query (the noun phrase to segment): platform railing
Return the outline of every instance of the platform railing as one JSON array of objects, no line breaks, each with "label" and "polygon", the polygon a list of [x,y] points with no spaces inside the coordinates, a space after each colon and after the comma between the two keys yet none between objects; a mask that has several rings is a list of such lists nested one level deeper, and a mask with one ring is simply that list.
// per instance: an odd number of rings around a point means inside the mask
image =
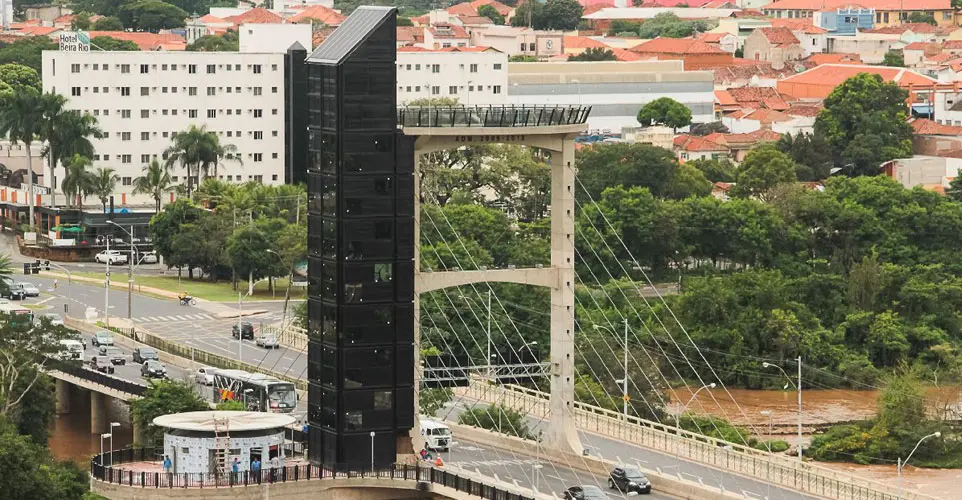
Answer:
[{"label": "platform railing", "polygon": [[494,128],[509,128],[540,127],[585,124],[591,110],[591,106],[562,106],[558,105],[538,106],[412,106],[398,108],[398,126],[405,128],[427,127],[432,128],[449,128],[460,127],[479,128],[483,127]]}]

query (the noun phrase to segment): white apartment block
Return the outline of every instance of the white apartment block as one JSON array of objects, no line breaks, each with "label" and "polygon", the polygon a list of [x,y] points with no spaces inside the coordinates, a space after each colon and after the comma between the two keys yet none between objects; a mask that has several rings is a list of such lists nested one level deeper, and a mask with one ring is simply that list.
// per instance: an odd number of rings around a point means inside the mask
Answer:
[{"label": "white apartment block", "polygon": [[[174,133],[187,130],[190,125],[203,126],[218,135],[221,143],[236,145],[242,164],[226,161],[218,167],[217,178],[232,182],[254,181],[272,184],[283,184],[285,167],[284,54],[225,52],[113,52],[105,51],[75,52],[43,51],[43,90],[62,94],[68,98],[68,107],[87,112],[96,117],[106,137],[95,139],[94,167],[114,168],[119,178],[117,191],[126,191],[148,162],[155,158],[161,161]],[[171,173],[177,183],[186,183],[186,171],[177,165]],[[51,180],[43,179],[48,187]]]},{"label": "white apartment block", "polygon": [[486,105],[500,105],[508,103],[508,55],[495,49],[474,47],[462,48],[451,48],[432,50],[416,47],[401,47],[397,53],[397,103],[402,104],[421,98],[455,98],[462,104],[467,106]]}]

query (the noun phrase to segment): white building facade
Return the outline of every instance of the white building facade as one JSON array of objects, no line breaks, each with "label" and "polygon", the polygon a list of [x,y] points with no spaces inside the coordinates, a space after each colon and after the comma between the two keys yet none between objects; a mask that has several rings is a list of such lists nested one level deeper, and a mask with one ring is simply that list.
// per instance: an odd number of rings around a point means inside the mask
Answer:
[{"label": "white building facade", "polygon": [[[222,144],[233,144],[242,163],[227,160],[217,167],[217,178],[232,182],[254,181],[272,184],[283,184],[285,163],[284,54],[224,52],[73,52],[43,51],[43,91],[61,93],[68,98],[68,107],[90,113],[97,118],[105,137],[93,140],[96,152],[93,159],[94,167],[113,168],[120,179],[117,184],[118,191],[127,190],[144,166],[154,159],[161,161],[174,133],[185,131],[192,124],[217,134]],[[171,173],[177,183],[186,183],[186,171],[178,166]]]},{"label": "white building facade", "polygon": [[397,98],[400,105],[417,99],[428,98],[456,98],[459,103],[468,106],[499,105],[508,103],[508,55],[492,48],[456,48],[433,50],[414,47],[399,49],[397,53]]}]

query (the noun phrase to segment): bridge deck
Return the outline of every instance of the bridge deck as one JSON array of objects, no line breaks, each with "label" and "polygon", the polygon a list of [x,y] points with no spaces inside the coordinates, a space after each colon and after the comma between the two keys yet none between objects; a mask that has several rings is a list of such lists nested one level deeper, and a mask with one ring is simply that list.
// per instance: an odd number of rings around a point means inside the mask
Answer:
[{"label": "bridge deck", "polygon": [[402,128],[507,128],[553,127],[568,125],[585,125],[591,110],[591,106],[550,106],[408,106],[398,108],[398,126]]}]

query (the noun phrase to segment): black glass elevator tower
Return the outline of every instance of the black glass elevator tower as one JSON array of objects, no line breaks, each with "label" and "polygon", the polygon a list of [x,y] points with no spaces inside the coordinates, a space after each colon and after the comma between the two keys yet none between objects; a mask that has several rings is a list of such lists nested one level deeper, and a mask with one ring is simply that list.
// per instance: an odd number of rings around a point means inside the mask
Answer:
[{"label": "black glass elevator tower", "polygon": [[309,455],[312,462],[341,467],[370,467],[372,457],[378,466],[392,463],[414,423],[414,309],[414,211],[413,142],[397,131],[396,83],[396,9],[387,7],[359,7],[307,60],[307,127],[309,216],[308,231],[309,265],[309,369]]}]

